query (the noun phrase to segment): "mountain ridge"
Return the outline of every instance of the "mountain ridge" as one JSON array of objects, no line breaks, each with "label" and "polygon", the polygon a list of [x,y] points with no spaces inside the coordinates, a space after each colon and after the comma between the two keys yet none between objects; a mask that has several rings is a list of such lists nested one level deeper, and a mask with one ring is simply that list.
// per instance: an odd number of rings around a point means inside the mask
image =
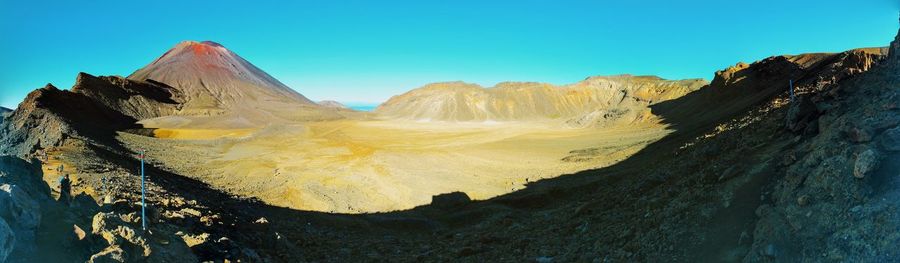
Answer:
[{"label": "mountain ridge", "polygon": [[[501,82],[491,87],[486,87],[460,81],[432,83],[393,97],[378,107],[375,112],[386,118],[438,121],[501,121],[546,120],[560,119],[569,120],[569,124],[581,127],[587,126],[608,125],[608,121],[640,122],[647,118],[646,106],[655,103],[679,97],[707,85],[707,81],[702,79],[668,80],[653,76],[636,76],[626,75],[593,76],[572,84],[560,85],[538,82]],[[620,118],[622,114],[626,114],[625,118]]]}]

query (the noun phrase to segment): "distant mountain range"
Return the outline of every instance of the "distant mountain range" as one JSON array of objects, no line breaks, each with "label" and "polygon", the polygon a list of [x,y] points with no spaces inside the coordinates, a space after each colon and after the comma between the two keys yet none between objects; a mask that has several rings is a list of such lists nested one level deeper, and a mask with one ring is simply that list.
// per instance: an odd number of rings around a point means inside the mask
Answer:
[{"label": "distant mountain range", "polygon": [[561,86],[532,82],[504,82],[490,88],[484,88],[478,85],[461,82],[448,82],[431,84],[392,98],[377,108],[375,112],[384,117],[425,121],[519,121],[556,119],[569,120],[571,124],[578,126],[606,125],[611,121],[629,123],[650,117],[648,105],[680,97],[709,83],[701,79],[677,80],[667,80],[653,76],[616,75],[591,77],[577,83]]}]

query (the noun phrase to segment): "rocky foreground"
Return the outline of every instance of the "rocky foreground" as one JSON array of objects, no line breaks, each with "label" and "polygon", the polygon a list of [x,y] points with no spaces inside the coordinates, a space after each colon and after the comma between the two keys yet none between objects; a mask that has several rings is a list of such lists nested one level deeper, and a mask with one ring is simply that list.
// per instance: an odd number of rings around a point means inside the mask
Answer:
[{"label": "rocky foreground", "polygon": [[[774,57],[751,64],[741,64],[717,73],[711,84],[685,96],[650,106],[652,111],[678,131],[614,166],[532,183],[525,189],[485,201],[472,201],[462,192],[437,196],[430,205],[389,213],[354,215],[331,214],[291,210],[233,196],[169,170],[164,163],[148,163],[147,230],[141,230],[139,174],[135,149],[129,149],[116,140],[121,131],[133,129],[135,120],[167,114],[181,103],[179,93],[162,83],[82,75],[71,92],[49,87],[34,91],[0,126],[0,200],[0,261],[21,262],[248,261],[252,262],[441,261],[567,262],[572,261],[740,261],[819,262],[823,261],[884,262],[900,260],[900,202],[900,57],[900,39],[888,49],[865,49],[841,53]],[[76,168],[75,198],[67,206],[56,201],[54,165],[60,163]],[[787,81],[792,79],[797,87],[794,98],[787,91]]]}]

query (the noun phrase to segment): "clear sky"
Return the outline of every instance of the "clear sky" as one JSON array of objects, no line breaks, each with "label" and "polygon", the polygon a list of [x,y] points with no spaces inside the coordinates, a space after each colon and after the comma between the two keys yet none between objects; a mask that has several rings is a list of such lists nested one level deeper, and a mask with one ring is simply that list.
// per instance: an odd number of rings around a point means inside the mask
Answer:
[{"label": "clear sky", "polygon": [[148,63],[182,40],[211,40],[220,43],[293,88],[314,100],[330,99],[345,102],[378,102],[431,82],[461,80],[489,86],[501,81],[537,81],[558,84],[573,83],[589,76],[626,73],[657,75],[668,79],[712,78],[714,72],[740,61],[752,62],[771,55],[813,52],[835,52],[859,47],[886,46],[898,31],[898,0],[841,1],[835,0],[679,1],[664,0],[604,1],[490,1],[486,0],[424,1],[292,1],[202,1],[34,1],[0,0],[0,106],[15,107],[28,92],[49,82],[63,89],[71,86],[77,73],[126,76]]}]

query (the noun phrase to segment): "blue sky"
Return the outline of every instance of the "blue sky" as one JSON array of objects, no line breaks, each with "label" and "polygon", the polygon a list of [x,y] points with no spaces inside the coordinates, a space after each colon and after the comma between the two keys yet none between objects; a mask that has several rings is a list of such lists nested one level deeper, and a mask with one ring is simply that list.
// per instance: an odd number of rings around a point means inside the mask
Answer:
[{"label": "blue sky", "polygon": [[49,82],[64,89],[71,86],[77,73],[126,76],[148,63],[182,40],[217,41],[313,100],[331,99],[346,102],[378,102],[431,82],[461,80],[489,86],[501,81],[538,81],[558,84],[573,83],[589,76],[626,73],[657,75],[668,79],[712,78],[714,72],[740,61],[752,62],[771,55],[813,52],[835,52],[859,47],[886,46],[898,31],[898,4],[896,0],[848,1],[827,0],[757,1],[467,1],[334,1],[282,3],[278,1],[208,1],[204,3],[181,3],[194,1],[0,1],[0,105],[13,108],[31,91]]}]

